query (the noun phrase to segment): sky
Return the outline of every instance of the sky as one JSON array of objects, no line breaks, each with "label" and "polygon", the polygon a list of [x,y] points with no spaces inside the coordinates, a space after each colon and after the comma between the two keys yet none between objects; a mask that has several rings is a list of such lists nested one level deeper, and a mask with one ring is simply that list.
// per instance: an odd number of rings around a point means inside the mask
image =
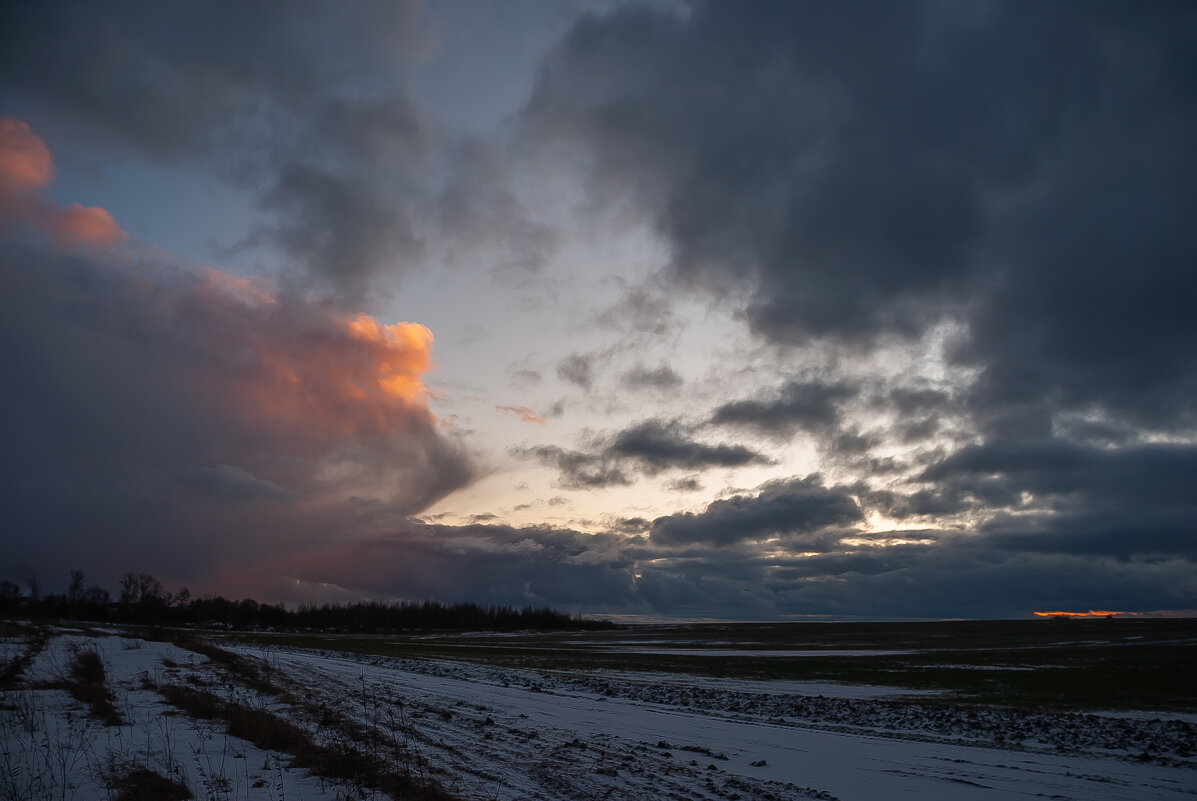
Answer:
[{"label": "sky", "polygon": [[1041,610],[1170,613],[1197,610],[1197,114],[1197,7],[1185,2],[683,2],[484,0],[162,4],[61,2],[4,4],[0,26],[0,577],[60,592],[73,568],[109,588],[127,571],[150,572],[170,587],[290,604],[370,598],[542,606],[633,619],[798,619],[1028,617]]}]

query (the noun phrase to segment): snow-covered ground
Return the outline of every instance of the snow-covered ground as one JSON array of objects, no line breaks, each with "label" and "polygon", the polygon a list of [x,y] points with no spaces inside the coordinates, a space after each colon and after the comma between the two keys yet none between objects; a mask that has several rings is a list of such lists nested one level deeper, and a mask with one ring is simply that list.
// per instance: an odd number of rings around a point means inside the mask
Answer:
[{"label": "snow-covered ground", "polygon": [[[266,752],[225,733],[223,725],[177,716],[157,692],[141,688],[146,680],[165,682],[182,679],[191,671],[209,668],[207,658],[169,644],[117,636],[86,636],[58,630],[24,672],[20,686],[0,691],[0,800],[9,801],[52,799],[115,799],[118,794],[108,786],[117,778],[143,767],[186,785],[197,799],[341,799],[337,786],[286,767],[288,755]],[[123,725],[110,727],[90,717],[84,706],[63,689],[43,688],[43,684],[60,682],[69,675],[71,660],[79,649],[94,649],[101,655]]]},{"label": "snow-covered ground", "polygon": [[[1197,795],[1197,725],[1181,716],[1043,715],[934,706],[876,688],[702,679],[671,674],[563,674],[441,662],[350,656],[326,652],[236,647],[228,650],[269,667],[269,682],[282,692],[263,694],[226,666],[171,644],[58,631],[22,674],[19,685],[4,691],[0,722],[0,798],[115,798],[104,784],[119,770],[142,765],[184,783],[201,799],[326,799],[383,796],[286,767],[289,758],[228,735],[220,722],[195,720],[169,706],[156,688],[171,685],[199,689],[235,703],[284,716],[320,740],[333,737],[328,720],[346,721],[398,741],[412,758],[406,768],[427,771],[452,797],[464,799],[724,799],[929,799],[1190,799]],[[64,690],[44,687],[68,677],[74,651],[93,647],[102,655],[123,726],[105,726]],[[10,640],[1,652],[11,658],[23,649]]]},{"label": "snow-covered ground", "polygon": [[[794,685],[773,689],[765,681],[730,690],[727,681],[655,676],[647,681],[624,677],[569,676],[441,662],[354,657],[325,653],[245,648],[241,653],[267,658],[351,713],[364,696],[401,696],[420,716],[420,730],[430,761],[443,767],[468,794],[495,799],[618,798],[709,798],[990,799],[1041,797],[1076,799],[1192,798],[1197,792],[1196,764],[1176,751],[1192,753],[1195,728],[1183,721],[1127,719],[1094,715],[1025,715],[945,710],[913,703],[850,698],[849,688],[841,687],[840,698],[796,695]],[[1170,754],[1168,765],[1136,760],[1149,747]]]}]

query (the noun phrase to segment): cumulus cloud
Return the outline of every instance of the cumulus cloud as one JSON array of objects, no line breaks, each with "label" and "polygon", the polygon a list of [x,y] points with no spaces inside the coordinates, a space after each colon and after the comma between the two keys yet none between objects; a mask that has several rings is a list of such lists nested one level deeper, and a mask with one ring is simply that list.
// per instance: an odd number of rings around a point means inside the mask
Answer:
[{"label": "cumulus cloud", "polygon": [[10,389],[0,399],[0,419],[6,444],[0,466],[3,506],[13,534],[2,541],[4,564],[48,571],[82,561],[99,577],[136,567],[191,583],[199,578],[216,587],[222,574],[301,547],[372,531],[382,522],[417,512],[472,479],[473,468],[459,445],[440,431],[428,407],[422,376],[430,367],[431,331],[416,323],[385,324],[363,314],[342,316],[301,296],[268,292],[244,280],[215,271],[185,272],[164,264],[125,265],[47,251],[9,240],[0,263],[0,371]]},{"label": "cumulus cloud", "polygon": [[55,179],[53,159],[44,141],[32,132],[26,122],[9,117],[0,117],[0,228],[21,225],[46,234],[59,246],[84,245],[98,247],[111,247],[129,238],[108,212],[99,207],[85,207],[77,203],[63,208],[45,198],[43,193]]}]

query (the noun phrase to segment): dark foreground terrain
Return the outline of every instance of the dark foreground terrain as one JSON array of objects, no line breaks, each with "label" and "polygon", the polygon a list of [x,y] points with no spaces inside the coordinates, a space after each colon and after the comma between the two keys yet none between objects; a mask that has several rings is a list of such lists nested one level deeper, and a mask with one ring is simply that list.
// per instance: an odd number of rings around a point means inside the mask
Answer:
[{"label": "dark foreground terrain", "polygon": [[189,799],[380,799],[432,801],[598,801],[608,799],[724,801],[853,800],[995,801],[1038,797],[1092,801],[1197,797],[1197,721],[1191,687],[1194,628],[1192,621],[1043,621],[1004,623],[711,625],[634,627],[618,631],[563,634],[224,635],[11,622],[0,637],[0,799]]}]

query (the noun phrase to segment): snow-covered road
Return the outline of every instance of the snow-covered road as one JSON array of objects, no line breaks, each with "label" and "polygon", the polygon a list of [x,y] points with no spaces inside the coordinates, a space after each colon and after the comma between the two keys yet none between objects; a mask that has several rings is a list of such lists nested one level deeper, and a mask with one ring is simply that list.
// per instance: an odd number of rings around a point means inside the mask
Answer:
[{"label": "snow-covered road", "polygon": [[[293,754],[240,741],[220,720],[190,712],[167,698],[171,687],[278,717],[303,730],[318,745],[346,743],[368,752],[393,774],[433,780],[453,798],[465,801],[578,801],[619,800],[772,801],[803,799],[959,801],[1046,798],[1092,801],[1194,798],[1197,794],[1197,729],[1191,716],[1040,714],[958,707],[896,696],[887,688],[697,678],[675,674],[565,673],[499,668],[458,662],[384,658],[278,648],[227,646],[247,662],[202,647],[141,640],[108,632],[56,629],[0,641],[7,659],[25,663],[0,692],[0,799],[111,799],[114,778],[143,767],[187,786],[198,799],[384,799],[377,784],[311,775],[292,763]],[[99,653],[120,724],[96,718],[70,691],[71,663],[89,649]]]},{"label": "snow-covered road", "polygon": [[[291,651],[269,651],[267,659],[350,714],[366,695],[401,698],[421,716],[418,722],[431,761],[444,767],[462,789],[487,797],[507,799],[709,797],[835,797],[848,801],[869,801],[899,798],[967,800],[1048,797],[1085,801],[1101,799],[1190,799],[1197,795],[1197,770],[1110,757],[1009,750],[930,740],[922,733],[875,735],[860,731],[832,731],[744,714],[627,699],[578,690],[549,675],[448,663],[436,664]],[[247,648],[243,654],[263,656],[262,648]]]}]

